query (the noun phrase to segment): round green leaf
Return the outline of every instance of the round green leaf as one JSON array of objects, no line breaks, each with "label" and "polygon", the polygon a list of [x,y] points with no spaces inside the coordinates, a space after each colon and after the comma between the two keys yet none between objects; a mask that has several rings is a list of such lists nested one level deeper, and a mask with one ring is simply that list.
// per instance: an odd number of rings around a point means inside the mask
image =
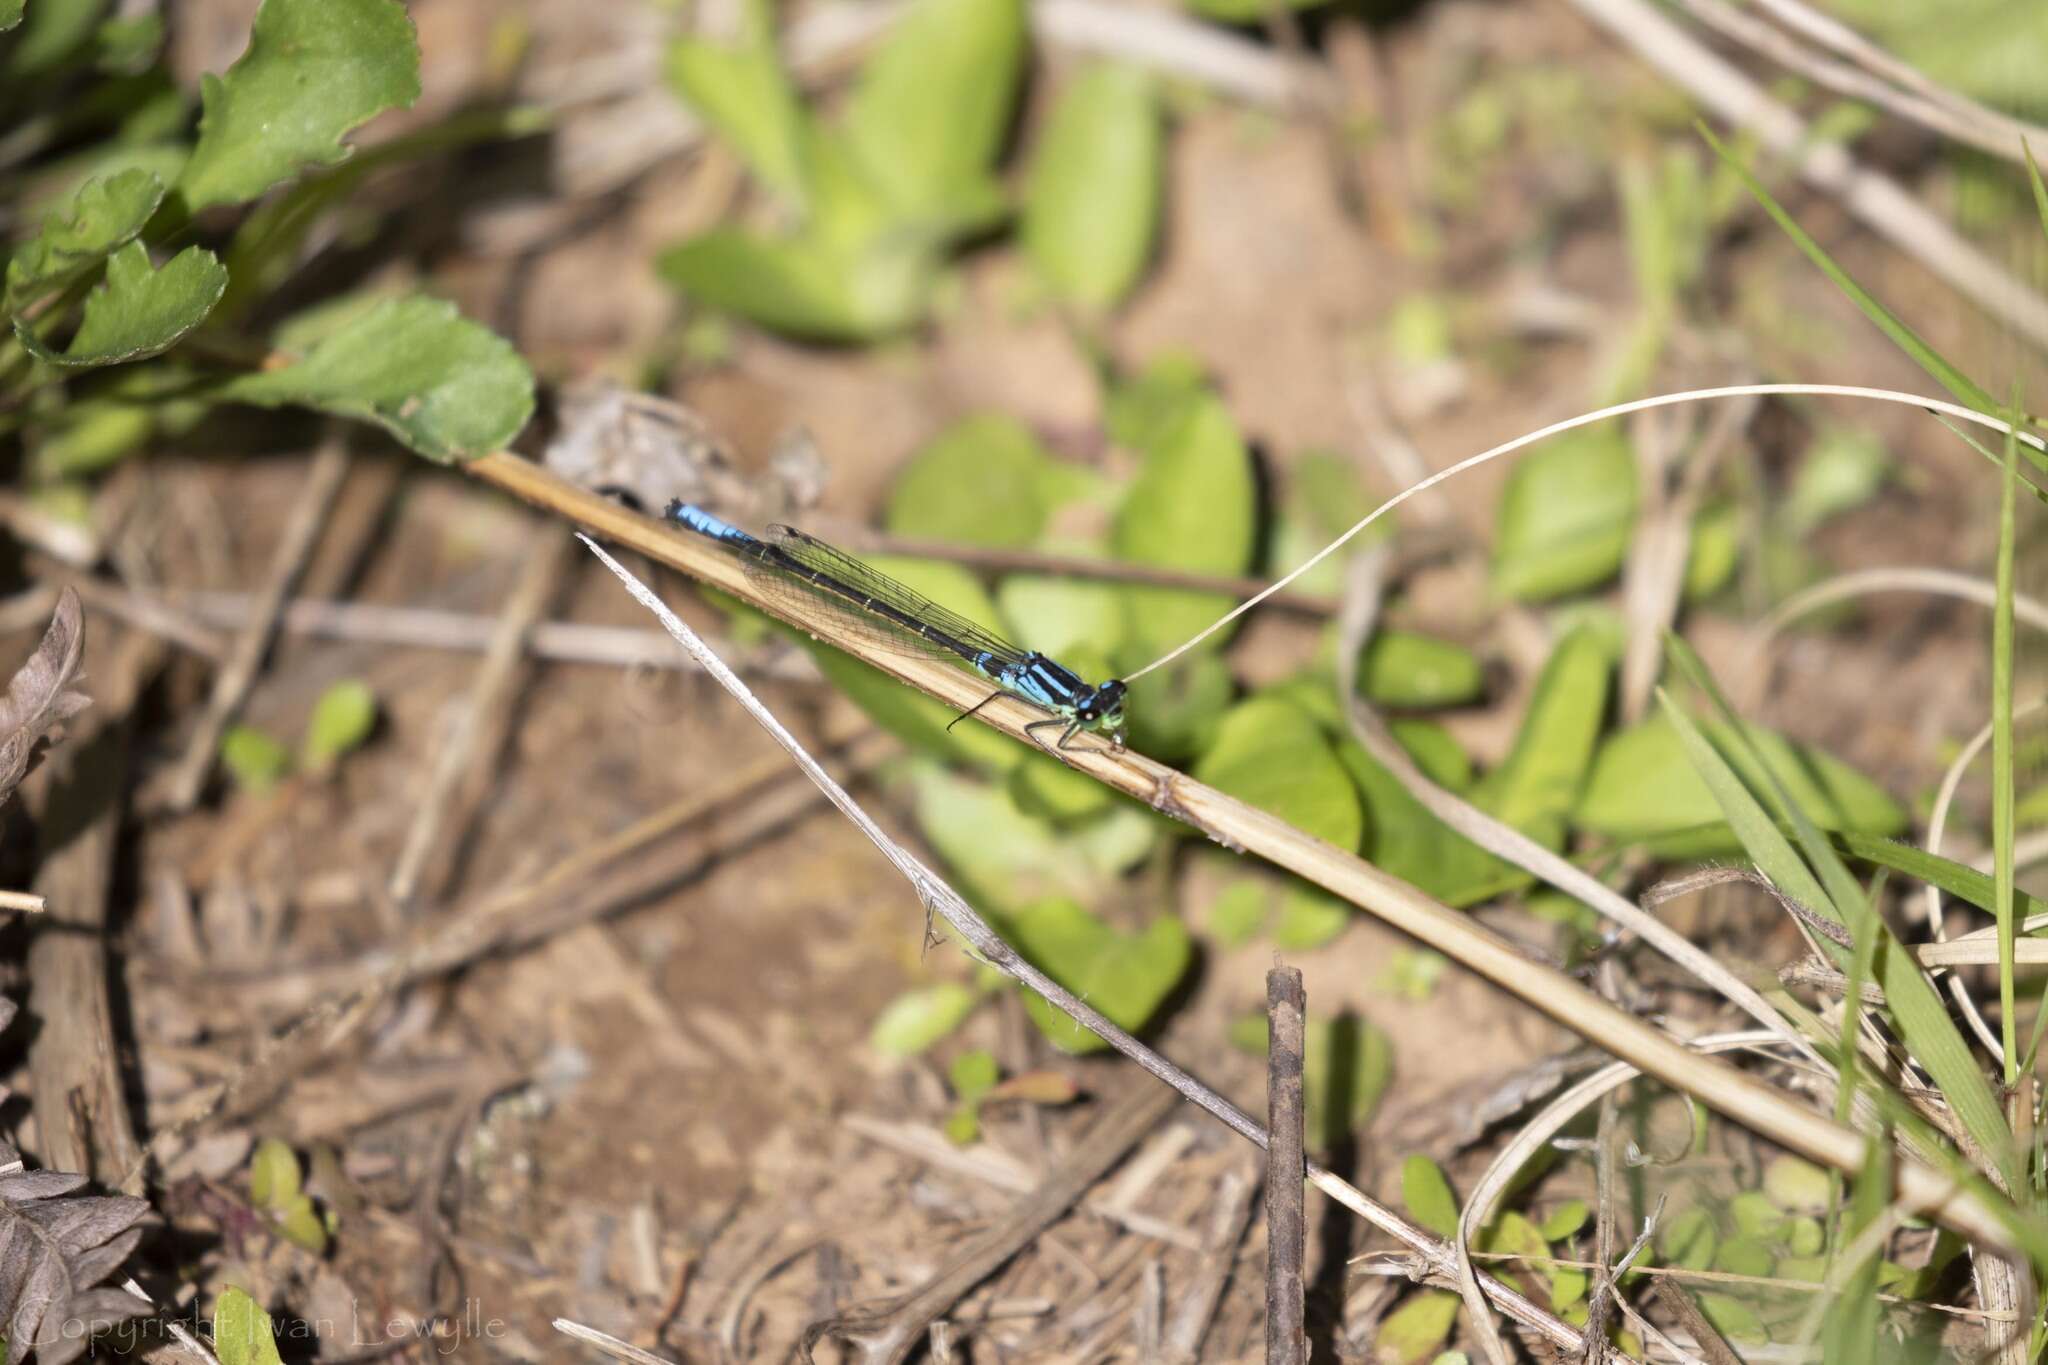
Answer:
[{"label": "round green leaf", "polygon": [[877,1018],[869,1033],[869,1045],[885,1055],[904,1057],[915,1055],[951,1033],[971,1012],[980,996],[962,983],[942,982],[904,992],[891,1001]]},{"label": "round green leaf", "polygon": [[1810,1215],[1825,1212],[1832,1206],[1834,1196],[1829,1173],[1810,1162],[1788,1155],[1781,1155],[1769,1161],[1764,1170],[1763,1191],[1777,1207],[1790,1213]]},{"label": "round green leaf", "polygon": [[[1112,541],[1117,556],[1136,563],[1215,574],[1240,574],[1249,566],[1254,542],[1256,493],[1249,454],[1224,405],[1212,394],[1196,393],[1179,400],[1170,414],[1157,417],[1144,445],[1144,466],[1118,511]],[[1126,588],[1133,640],[1146,655],[1178,644],[1222,615],[1233,603],[1223,595],[1170,589]],[[1207,647],[1220,649],[1228,632],[1218,632]]]},{"label": "round green leaf", "polygon": [[995,1086],[999,1080],[1000,1070],[995,1057],[985,1049],[972,1049],[957,1056],[949,1069],[949,1080],[956,1097],[964,1102],[974,1103]]},{"label": "round green leaf", "polygon": [[1131,683],[1126,708],[1131,746],[1165,762],[1184,761],[1210,746],[1236,689],[1229,667],[1217,654],[1199,651]]},{"label": "round green leaf", "polygon": [[222,736],[220,753],[222,762],[238,786],[253,793],[261,793],[274,787],[291,768],[291,754],[284,744],[266,733],[249,725],[235,725]]},{"label": "round green leaf", "polygon": [[1306,882],[1292,881],[1283,895],[1272,935],[1275,946],[1282,951],[1307,952],[1323,946],[1336,938],[1351,921],[1350,904]]},{"label": "round green leaf", "polygon": [[1215,742],[1194,766],[1195,777],[1341,848],[1356,850],[1365,831],[1365,819],[1358,793],[1320,728],[1299,709],[1271,699],[1255,698],[1233,708],[1224,718]]},{"label": "round green leaf", "polygon": [[1222,947],[1240,947],[1252,941],[1261,932],[1270,909],[1271,897],[1268,888],[1259,881],[1243,878],[1228,886],[1212,901],[1207,914],[1206,927]]},{"label": "round green leaf", "polygon": [[923,447],[895,483],[885,521],[892,534],[1012,549],[1032,544],[1041,533],[1049,510],[1041,496],[1046,486],[1044,467],[1051,459],[1030,431],[1013,417],[986,413],[958,422]]},{"label": "round green leaf", "polygon": [[756,177],[798,208],[806,204],[809,186],[804,148],[807,114],[783,66],[776,48],[772,8],[767,0],[748,0],[741,12],[741,31],[731,43],[696,35],[675,39],[666,54],[665,73],[672,88],[734,147]]},{"label": "round green leaf", "polygon": [[1457,1236],[1460,1214],[1458,1202],[1442,1169],[1425,1155],[1410,1155],[1403,1161],[1401,1185],[1403,1204],[1417,1224],[1441,1237],[1448,1238]]},{"label": "round green leaf", "polygon": [[837,245],[823,237],[790,239],[768,237],[735,228],[715,228],[664,252],[656,261],[661,276],[703,305],[731,312],[766,327],[800,337],[846,342],[873,340],[905,329],[924,317],[938,261],[926,239],[904,236],[880,239],[855,247]]},{"label": "round green leaf", "polygon": [[252,1157],[250,1184],[250,1201],[259,1208],[279,1213],[301,1195],[301,1168],[297,1157],[290,1145],[277,1138],[267,1138],[260,1143]]},{"label": "round green leaf", "polygon": [[301,765],[315,774],[329,770],[339,759],[362,745],[374,728],[378,713],[377,699],[368,684],[358,679],[347,679],[330,686],[316,702],[302,745]]},{"label": "round green leaf", "polygon": [[1070,666],[1080,669],[1079,655],[1105,660],[1119,655],[1127,629],[1123,594],[1112,585],[1072,577],[1024,574],[1005,574],[995,591],[1003,620],[1011,625],[1018,640]]},{"label": "round green leaf", "polygon": [[272,1321],[251,1296],[241,1289],[231,1286],[223,1291],[216,1302],[212,1327],[212,1349],[222,1365],[282,1365]]},{"label": "round green leaf", "polygon": [[1571,433],[1524,457],[1509,476],[1501,500],[1496,535],[1494,577],[1498,591],[1518,600],[1545,600],[1596,586],[1619,570],[1631,532],[1637,501],[1637,472],[1634,456],[1624,436],[1612,429]]},{"label": "round green leaf", "polygon": [[[1021,953],[1060,984],[1129,1032],[1141,1029],[1181,980],[1192,960],[1192,943],[1178,920],[1161,916],[1137,934],[1121,934],[1072,900],[1054,899],[1040,902],[1014,917],[1011,937]],[[1072,1055],[1095,1051],[1108,1045],[1057,1010],[1034,992],[1026,992],[1023,1002],[1034,1021],[1053,1044]]]},{"label": "round green leaf", "polygon": [[1364,649],[1359,675],[1360,692],[1379,706],[1422,708],[1453,706],[1477,699],[1484,687],[1484,670],[1476,654],[1454,643],[1418,633],[1394,630],[1378,632]]},{"label": "round green leaf", "polygon": [[1088,312],[1106,311],[1122,299],[1135,284],[1152,252],[1159,214],[1162,173],[1162,124],[1151,77],[1137,68],[1104,63],[1083,71],[1064,86],[1047,118],[1034,154],[1023,213],[1022,239],[1031,260],[1059,298]]},{"label": "round green leaf", "polygon": [[903,217],[913,222],[944,223],[986,215],[990,174],[1008,131],[1025,54],[1025,15],[1022,0],[915,0],[864,67],[848,103],[843,127],[862,167]]},{"label": "round green leaf", "polygon": [[[1696,833],[1686,848],[1726,848],[1733,844],[1718,803],[1686,755],[1676,728],[1661,713],[1608,738],[1600,747],[1573,816],[1579,825],[1624,841],[1655,840],[1667,847],[1665,836]],[[1794,801],[1820,828],[1890,835],[1905,827],[1905,813],[1882,789],[1835,758],[1809,746],[1796,746],[1775,733],[1751,724],[1746,729]],[[1755,767],[1745,747],[1718,721],[1700,725],[1774,817],[1787,818],[1774,790]]]},{"label": "round green leaf", "polygon": [[1697,601],[1711,596],[1725,587],[1734,574],[1740,551],[1739,509],[1733,502],[1721,502],[1702,510],[1694,519],[1684,580],[1684,591],[1687,601]]},{"label": "round green leaf", "polygon": [[1659,1232],[1658,1242],[1665,1262],[1674,1267],[1702,1270],[1712,1264],[1718,1245],[1718,1230],[1711,1215],[1704,1209],[1696,1207],[1686,1209],[1673,1216]]},{"label": "round green leaf", "polygon": [[418,453],[444,463],[457,462],[501,448],[523,428],[534,408],[533,373],[510,345],[487,328],[463,318],[453,304],[419,295],[385,299],[338,322],[296,363],[229,381],[217,390],[220,397],[267,406],[298,405],[374,423]]},{"label": "round green leaf", "polygon": [[1463,1302],[1457,1294],[1442,1290],[1424,1289],[1411,1296],[1384,1319],[1374,1337],[1375,1352],[1382,1358],[1402,1362],[1418,1362],[1430,1359],[1442,1344],[1455,1323]]}]

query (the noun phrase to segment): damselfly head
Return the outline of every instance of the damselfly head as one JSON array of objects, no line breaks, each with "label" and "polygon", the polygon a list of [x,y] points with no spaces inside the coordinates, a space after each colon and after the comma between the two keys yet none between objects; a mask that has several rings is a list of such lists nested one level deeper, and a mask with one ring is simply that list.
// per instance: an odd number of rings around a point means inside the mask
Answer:
[{"label": "damselfly head", "polygon": [[1120,734],[1124,726],[1125,683],[1120,680],[1109,680],[1099,685],[1081,701],[1074,716],[1082,728],[1092,731],[1106,730],[1114,734]]}]

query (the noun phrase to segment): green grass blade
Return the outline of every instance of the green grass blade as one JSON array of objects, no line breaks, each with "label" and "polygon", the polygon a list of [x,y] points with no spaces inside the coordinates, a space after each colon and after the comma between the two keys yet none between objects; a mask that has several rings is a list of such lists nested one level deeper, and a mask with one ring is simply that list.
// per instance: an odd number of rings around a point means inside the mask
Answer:
[{"label": "green grass blade", "polygon": [[1761,803],[1750,792],[1731,766],[1688,715],[1659,687],[1657,697],[1676,728],[1689,758],[1720,804],[1732,829],[1757,867],[1784,895],[1820,915],[1840,918],[1824,889]]},{"label": "green grass blade", "polygon": [[[1702,121],[1695,127],[1734,174],[1738,176],[1768,214],[1821,271],[1879,328],[1885,335],[1957,399],[1988,414],[2002,415],[2004,411],[1991,395],[1935,349],[1852,278],[1794,219]],[[2048,456],[2029,447],[2024,448],[2031,463],[2048,473]]]},{"label": "green grass blade", "polygon": [[[1930,415],[1979,453],[1986,461],[2002,470],[2004,463],[2001,457],[1978,440],[1967,430],[1943,414],[1937,412]],[[2023,480],[2022,485],[2041,503],[2048,506],[2048,491],[2030,480]]]},{"label": "green grass blade", "polygon": [[[1917,847],[1880,836],[1855,832],[1835,832],[1832,837],[1844,853],[1852,857],[1938,887],[1941,891],[1990,913],[1994,907],[1996,891],[1993,878],[1968,866]],[[2016,890],[2015,903],[2023,918],[2048,912],[2048,902]]]},{"label": "green grass blade", "polygon": [[2045,184],[2029,144],[2023,139],[2022,144],[2038,214],[2042,223],[2044,234],[2048,234],[2048,184]]},{"label": "green grass blade", "polygon": [[1994,913],[1998,932],[2001,1041],[2005,1056],[2004,1080],[2008,1089],[2017,1083],[2018,1065],[2014,946],[2015,926],[2013,847],[2015,826],[2012,692],[2016,499],[2018,476],[2017,437],[2008,431],[2005,446],[2004,475],[2001,486],[1992,656],[1992,758],[1994,885]]},{"label": "green grass blade", "polygon": [[[2023,1173],[2003,1110],[1976,1057],[1912,953],[1892,939],[1837,852],[1790,795],[1764,755],[1758,751],[1697,655],[1677,637],[1668,637],[1666,650],[1675,666],[1706,695],[1730,726],[1731,742],[1749,745],[1751,763],[1770,780],[1778,800],[1793,821],[1797,837],[1838,917],[1849,927],[1853,943],[1866,932],[1884,935],[1876,955],[1876,968],[1893,1022],[1913,1055],[1924,1065],[1986,1159],[2000,1173],[2005,1189],[2021,1189]],[[1782,860],[1783,835],[1772,825],[1763,845],[1775,859]],[[1678,710],[1667,700],[1667,710]]]}]

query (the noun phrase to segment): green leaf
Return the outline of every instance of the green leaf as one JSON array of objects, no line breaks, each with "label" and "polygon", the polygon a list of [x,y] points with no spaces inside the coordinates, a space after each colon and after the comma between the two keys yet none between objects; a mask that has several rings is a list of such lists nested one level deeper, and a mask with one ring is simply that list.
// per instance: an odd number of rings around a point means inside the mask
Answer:
[{"label": "green leaf", "polygon": [[1272,935],[1275,947],[1285,952],[1307,952],[1323,946],[1335,939],[1351,921],[1351,907],[1349,903],[1309,883],[1293,880],[1283,895]]},{"label": "green leaf", "polygon": [[1280,8],[1299,10],[1313,8],[1325,0],[1182,0],[1188,10],[1201,17],[1234,24],[1256,24],[1266,19]]},{"label": "green leaf", "polygon": [[[1836,835],[1842,847],[1851,856],[1937,886],[1944,892],[1988,912],[1995,906],[1995,882],[1991,876],[1953,860],[1936,855],[1914,845],[1847,830]],[[2018,891],[2016,909],[2022,918],[2048,912],[2048,902]]]},{"label": "green leaf", "polygon": [[957,422],[925,445],[894,484],[885,521],[891,534],[1001,548],[1019,548],[1037,541],[1050,510],[1044,498],[1050,456],[1021,422],[1002,414],[980,414]]},{"label": "green leaf", "polygon": [[1456,1237],[1460,1218],[1460,1207],[1446,1176],[1439,1165],[1427,1156],[1409,1155],[1403,1162],[1401,1184],[1403,1205],[1417,1224],[1443,1238]]},{"label": "green leaf", "polygon": [[[1424,1289],[1411,1296],[1384,1319],[1375,1335],[1374,1343],[1376,1355],[1397,1365],[1417,1365],[1431,1359],[1455,1325],[1462,1301],[1458,1295],[1444,1290]],[[1223,0],[1199,0],[1203,4],[1217,4]]]},{"label": "green leaf", "polygon": [[1715,1269],[1732,1274],[1760,1277],[1767,1277],[1772,1274],[1776,1261],[1776,1252],[1770,1244],[1745,1236],[1737,1236],[1723,1241],[1717,1249],[1713,1264]]},{"label": "green leaf", "polygon": [[1161,761],[1185,761],[1212,744],[1237,688],[1228,664],[1215,652],[1198,651],[1131,683],[1126,702],[1131,746]]},{"label": "green leaf", "polygon": [[534,136],[550,127],[551,114],[535,106],[487,106],[458,110],[442,120],[370,147],[333,169],[305,177],[285,191],[267,199],[244,216],[225,255],[231,278],[216,324],[239,319],[283,287],[306,261],[306,242],[316,229],[326,224],[345,236],[350,230],[345,214],[364,182],[381,169],[398,165],[413,165],[432,157],[449,157],[470,147]]},{"label": "green leaf", "polygon": [[907,1057],[919,1053],[950,1034],[963,1022],[979,1000],[979,995],[965,984],[946,982],[906,991],[891,1001],[877,1018],[869,1033],[869,1046],[888,1056]]},{"label": "green leaf", "polygon": [[504,447],[523,427],[535,408],[533,373],[509,344],[488,329],[461,316],[453,303],[415,295],[384,300],[341,324],[292,365],[227,381],[215,391],[219,397],[268,406],[298,405],[377,424],[419,454],[442,463],[455,463]]},{"label": "green leaf", "polygon": [[[1304,1088],[1309,1142],[1322,1149],[1336,1147],[1371,1118],[1393,1075],[1393,1047],[1386,1034],[1359,1016],[1346,1014],[1335,1018],[1310,1018],[1306,1024],[1304,1042]],[[1253,1013],[1232,1021],[1228,1031],[1230,1043],[1245,1051],[1264,1056],[1268,1047],[1268,1022],[1264,1014]]]},{"label": "green leaf", "polygon": [[301,1195],[301,1169],[298,1159],[290,1145],[277,1138],[267,1138],[259,1144],[252,1158],[250,1184],[250,1201],[258,1207],[273,1212],[280,1212]]},{"label": "green leaf", "polygon": [[6,308],[16,315],[27,305],[71,283],[139,234],[161,203],[165,193],[162,181],[147,169],[136,168],[86,180],[63,206],[47,213],[40,234],[15,252],[6,269]]},{"label": "green leaf", "polygon": [[1769,1333],[1755,1310],[1741,1300],[1722,1293],[1702,1292],[1697,1296],[1700,1309],[1711,1324],[1732,1342],[1761,1346],[1769,1341]]},{"label": "green leaf", "polygon": [[265,0],[256,15],[249,46],[224,77],[206,76],[201,87],[204,106],[198,141],[176,188],[190,213],[217,204],[247,202],[310,167],[333,165],[350,155],[339,139],[383,110],[410,106],[420,94],[419,51],[412,21],[397,0]]},{"label": "green leaf", "polygon": [[927,245],[914,239],[886,240],[862,252],[845,252],[810,238],[775,239],[732,228],[717,228],[666,251],[657,260],[661,275],[703,305],[728,311],[774,330],[818,340],[848,342],[871,340],[904,330],[925,313],[937,259]]},{"label": "green leaf", "polygon": [[[1166,568],[1216,574],[1241,574],[1250,565],[1256,533],[1256,493],[1249,454],[1226,408],[1212,393],[1190,393],[1150,424],[1143,447],[1144,465],[1117,512],[1111,545],[1120,559]],[[1126,588],[1135,651],[1148,654],[1177,645],[1222,615],[1233,604],[1226,595],[1160,588]],[[1206,646],[1219,649],[1229,635],[1220,631]]]},{"label": "green leaf", "polygon": [[1117,379],[1107,396],[1104,421],[1113,442],[1141,453],[1154,446],[1165,429],[1183,417],[1189,405],[1201,398],[1207,389],[1203,361],[1188,351],[1170,350],[1154,357],[1137,376]]},{"label": "green leaf", "polygon": [[1009,127],[1025,51],[1023,0],[916,0],[864,68],[851,98],[842,127],[862,168],[904,219],[936,225],[984,219],[997,192],[989,179]]},{"label": "green leaf", "polygon": [[[1161,916],[1137,934],[1120,934],[1074,901],[1058,898],[1040,902],[1013,918],[1008,937],[1028,960],[1118,1025],[1134,1033],[1143,1027],[1182,979],[1192,960],[1192,943],[1178,920]],[[1054,1008],[1035,992],[1025,992],[1024,1006],[1050,1042],[1067,1053],[1081,1054],[1107,1047],[1099,1038]]]},{"label": "green leaf", "polygon": [[34,448],[34,469],[38,479],[49,481],[81,478],[105,469],[140,449],[156,429],[156,413],[151,407],[134,404],[85,400],[70,403],[41,435]]},{"label": "green leaf", "polygon": [[1741,550],[1739,509],[1735,503],[1723,501],[1703,509],[1694,517],[1684,579],[1684,595],[1688,603],[1705,599],[1720,591],[1732,579]]},{"label": "green leaf", "polygon": [[[1609,737],[1600,747],[1572,817],[1578,825],[1624,841],[1659,840],[1684,833],[1687,839],[1666,846],[1725,850],[1731,846],[1719,803],[1687,758],[1681,738],[1666,717],[1655,716]],[[1786,783],[1793,796],[1823,829],[1891,835],[1905,826],[1905,812],[1877,786],[1845,764],[1810,746],[1796,746],[1777,734],[1753,725],[1745,727]],[[1702,729],[1718,743],[1733,736],[1720,722],[1706,722]],[[1754,774],[1737,746],[1731,746],[1737,770],[1756,786]],[[1774,818],[1785,819],[1785,812],[1767,788],[1762,799]]]},{"label": "green leaf", "polygon": [[[89,41],[106,8],[105,0],[40,0],[26,15],[26,27],[11,43],[3,69],[11,76],[24,77],[51,71],[78,53]],[[15,24],[24,18],[21,0],[10,0]],[[12,27],[12,23],[0,23],[0,29]]]},{"label": "green leaf", "polygon": [[1429,708],[1453,706],[1478,698],[1484,686],[1484,672],[1477,655],[1454,643],[1418,633],[1392,630],[1377,632],[1362,653],[1359,674],[1359,690],[1376,705],[1406,708]]},{"label": "green leaf", "polygon": [[[1528,874],[1494,856],[1447,826],[1410,794],[1398,779],[1349,738],[1338,745],[1338,756],[1356,783],[1365,802],[1370,836],[1366,852],[1374,865],[1451,906],[1462,907],[1487,900],[1532,881]],[[1402,727],[1394,733],[1425,773],[1455,791],[1458,786],[1442,781],[1442,773],[1431,773],[1427,745],[1418,744],[1421,728]],[[1456,744],[1430,726],[1434,736]]]},{"label": "green leaf", "polygon": [[[1356,464],[1346,456],[1328,451],[1309,451],[1298,456],[1287,472],[1282,505],[1271,529],[1265,565],[1276,578],[1302,564],[1363,518],[1375,505],[1362,486]],[[1311,569],[1295,583],[1299,591],[1335,596],[1342,591],[1345,568],[1341,556],[1332,556]],[[1388,539],[1396,532],[1396,519],[1391,515],[1380,519],[1350,543],[1359,550]]]},{"label": "green leaf", "polygon": [[1305,713],[1290,704],[1267,698],[1252,698],[1227,712],[1216,740],[1195,766],[1195,778],[1268,812],[1306,832],[1348,850],[1357,850],[1365,830],[1364,813],[1356,790],[1321,729]]},{"label": "green leaf", "polygon": [[1599,585],[1619,569],[1631,534],[1638,495],[1636,461],[1625,436],[1609,427],[1570,433],[1524,458],[1509,475],[1501,498],[1495,541],[1494,581],[1499,592],[1522,601],[1548,600]]},{"label": "green leaf", "polygon": [[214,1313],[211,1345],[221,1365],[282,1365],[271,1319],[249,1294],[231,1285],[217,1299]]},{"label": "green leaf", "polygon": [[158,270],[152,269],[146,246],[133,240],[107,258],[105,280],[85,297],[83,322],[63,352],[48,347],[23,318],[15,318],[14,329],[23,346],[41,360],[67,369],[124,363],[161,353],[202,322],[222,295],[228,275],[213,254],[198,246],[188,247]]},{"label": "green leaf", "polygon": [[1385,968],[1373,984],[1374,989],[1414,1003],[1422,1003],[1432,998],[1449,964],[1449,959],[1429,949],[1400,949],[1389,957]]},{"label": "green leaf", "polygon": [[259,794],[273,788],[290,770],[291,754],[284,744],[263,731],[248,725],[234,725],[222,736],[220,752],[221,761],[237,784],[246,791]]},{"label": "green leaf", "polygon": [[747,0],[740,8],[740,32],[729,41],[701,36],[682,37],[670,45],[665,64],[667,80],[678,95],[727,140],[757,178],[793,206],[803,209],[810,194],[805,150],[808,116],[776,51],[773,10],[769,0]]},{"label": "green leaf", "polygon": [[1212,902],[1208,911],[1206,926],[1221,947],[1229,948],[1245,946],[1260,934],[1271,907],[1269,889],[1257,880],[1240,879],[1225,888]]},{"label": "green leaf", "polygon": [[1703,1270],[1713,1263],[1718,1244],[1718,1230],[1711,1214],[1698,1206],[1680,1211],[1659,1231],[1658,1242],[1664,1262],[1673,1267],[1697,1270]]},{"label": "green leaf", "polygon": [[4,32],[12,29],[22,21],[25,0],[0,0],[0,32]]},{"label": "green leaf", "polygon": [[1561,839],[1561,821],[1571,810],[1586,779],[1605,715],[1612,660],[1596,629],[1582,626],[1559,642],[1541,672],[1513,748],[1501,766],[1481,781],[1473,799],[1496,818],[1534,836],[1539,822],[1557,820],[1556,838]]},{"label": "green leaf", "polygon": [[327,1249],[328,1233],[327,1227],[309,1196],[302,1193],[296,1196],[278,1213],[276,1221],[279,1234],[288,1242],[316,1256],[323,1255]]},{"label": "green leaf", "polygon": [[948,1116],[943,1128],[946,1138],[956,1146],[970,1146],[980,1138],[979,1105],[963,1103]]},{"label": "green leaf", "polygon": [[1780,1209],[1797,1214],[1818,1214],[1827,1212],[1834,1203],[1833,1176],[1829,1171],[1795,1156],[1779,1155],[1768,1162],[1764,1169],[1762,1191]]},{"label": "green leaf", "polygon": [[1575,1236],[1585,1224],[1590,1215],[1589,1207],[1583,1200],[1570,1199],[1557,1206],[1539,1226],[1540,1233],[1547,1243],[1556,1244]]},{"label": "green leaf", "polygon": [[[998,907],[1016,908],[1049,896],[1094,898],[1154,846],[1157,817],[1128,801],[1098,812],[1064,833],[1020,808],[1011,789],[959,775],[929,761],[915,764],[912,774],[920,830],[975,897]],[[1014,756],[1024,752],[1000,736],[987,735]]]},{"label": "green leaf", "polygon": [[1030,171],[1021,226],[1023,245],[1035,266],[1060,300],[1092,314],[1106,311],[1122,300],[1139,279],[1153,251],[1159,217],[1163,171],[1161,118],[1151,76],[1135,67],[1105,63],[1085,70],[1066,84],[1044,123]]},{"label": "green leaf", "polygon": [[331,685],[316,702],[301,746],[300,763],[304,769],[317,774],[329,771],[340,759],[361,746],[374,728],[378,713],[377,698],[367,682],[357,679],[348,679]]},{"label": "green leaf", "polygon": [[1116,586],[1069,576],[1005,574],[997,585],[996,598],[1003,620],[1013,626],[1018,640],[1077,669],[1084,658],[1106,661],[1119,653],[1127,631],[1124,597]]},{"label": "green leaf", "polygon": [[956,1096],[964,1102],[973,1103],[995,1087],[1000,1077],[1000,1069],[994,1056],[985,1049],[972,1049],[957,1056],[949,1069],[950,1084]]},{"label": "green leaf", "polygon": [[1824,430],[1803,458],[1791,487],[1777,513],[1780,526],[1792,536],[1806,536],[1828,519],[1866,503],[1881,491],[1895,463],[1879,435],[1863,429],[1832,426]]},{"label": "green leaf", "polygon": [[[1927,1070],[1983,1155],[1999,1172],[2008,1190],[2024,1181],[2004,1114],[1978,1062],[1916,958],[1893,938],[1833,849],[1819,837],[1810,803],[1796,795],[1791,767],[1726,719],[1733,716],[1697,657],[1674,636],[1667,646],[1675,664],[1721,710],[1726,739],[1711,739],[1660,690],[1664,714],[1677,729],[1688,756],[1708,785],[1750,857],[1783,894],[1847,927],[1857,944],[1856,965],[1873,958],[1889,1016],[1911,1055]],[[1763,812],[1759,790],[1789,815],[1804,853],[1803,858]],[[1823,946],[1847,968],[1853,954],[1822,939]],[[1739,778],[1729,756],[1746,766]]]}]

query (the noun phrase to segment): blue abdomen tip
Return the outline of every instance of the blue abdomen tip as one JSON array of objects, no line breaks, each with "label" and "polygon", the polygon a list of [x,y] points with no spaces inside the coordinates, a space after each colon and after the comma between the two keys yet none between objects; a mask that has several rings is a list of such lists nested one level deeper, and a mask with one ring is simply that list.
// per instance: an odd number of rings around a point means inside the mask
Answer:
[{"label": "blue abdomen tip", "polygon": [[708,536],[721,539],[743,537],[745,533],[694,505],[678,501],[670,502],[665,511],[666,518],[689,529]]}]

